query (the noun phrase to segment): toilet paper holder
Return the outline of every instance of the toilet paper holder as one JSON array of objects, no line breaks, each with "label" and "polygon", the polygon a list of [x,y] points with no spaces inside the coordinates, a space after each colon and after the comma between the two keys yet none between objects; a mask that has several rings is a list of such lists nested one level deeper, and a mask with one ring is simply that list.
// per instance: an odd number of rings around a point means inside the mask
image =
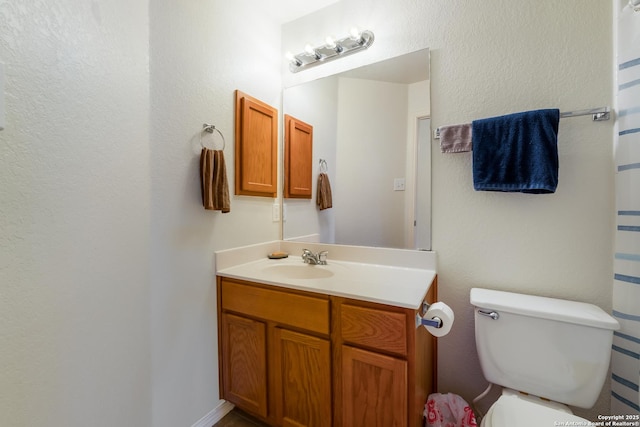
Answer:
[{"label": "toilet paper holder", "polygon": [[[420,326],[429,326],[437,328],[441,328],[443,324],[442,319],[436,316],[430,319],[426,319],[421,316],[420,313],[416,313],[416,328]],[[422,302],[422,311],[425,315],[431,304],[426,302]]]}]

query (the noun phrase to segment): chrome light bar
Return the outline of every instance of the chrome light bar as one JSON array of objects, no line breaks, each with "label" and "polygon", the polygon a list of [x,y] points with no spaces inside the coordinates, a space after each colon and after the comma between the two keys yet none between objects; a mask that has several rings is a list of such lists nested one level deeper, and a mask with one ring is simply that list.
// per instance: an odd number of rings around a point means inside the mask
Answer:
[{"label": "chrome light bar", "polygon": [[360,32],[358,30],[352,29],[349,36],[334,41],[331,37],[327,37],[326,44],[320,47],[306,46],[304,51],[296,55],[287,52],[286,58],[290,61],[289,68],[291,72],[296,73],[305,69],[331,61],[335,59],[350,55],[359,52],[368,48],[373,44],[374,39],[374,35],[371,31],[367,30]]}]

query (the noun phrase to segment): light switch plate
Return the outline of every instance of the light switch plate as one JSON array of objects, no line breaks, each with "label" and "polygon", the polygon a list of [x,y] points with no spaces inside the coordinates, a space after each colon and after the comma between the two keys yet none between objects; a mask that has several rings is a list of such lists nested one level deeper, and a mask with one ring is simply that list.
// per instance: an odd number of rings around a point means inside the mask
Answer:
[{"label": "light switch plate", "polygon": [[403,178],[395,178],[394,181],[394,191],[404,191],[405,189],[405,179]]}]

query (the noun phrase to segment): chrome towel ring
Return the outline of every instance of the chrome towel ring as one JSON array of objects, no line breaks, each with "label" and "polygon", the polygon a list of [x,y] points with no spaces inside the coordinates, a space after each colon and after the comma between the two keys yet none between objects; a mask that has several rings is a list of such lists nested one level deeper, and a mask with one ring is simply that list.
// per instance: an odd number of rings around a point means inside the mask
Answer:
[{"label": "chrome towel ring", "polygon": [[328,172],[328,168],[326,160],[322,159],[319,159],[320,172],[322,173],[326,173]]},{"label": "chrome towel ring", "polygon": [[224,136],[220,130],[215,127],[215,125],[205,123],[204,122],[202,131],[200,133],[200,144],[202,148],[206,148],[205,147],[202,140],[202,136],[204,132],[206,132],[212,134],[213,134],[215,130],[221,136],[223,143],[222,150],[224,150],[226,146],[226,142]]}]

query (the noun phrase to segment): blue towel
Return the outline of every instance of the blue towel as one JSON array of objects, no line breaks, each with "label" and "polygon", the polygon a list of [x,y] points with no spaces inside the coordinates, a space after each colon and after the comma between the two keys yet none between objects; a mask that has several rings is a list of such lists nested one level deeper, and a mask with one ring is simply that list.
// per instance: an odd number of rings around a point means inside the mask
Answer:
[{"label": "blue towel", "polygon": [[473,167],[474,189],[478,191],[496,191],[534,193],[554,193],[558,183],[558,162],[557,139],[559,116],[559,109],[543,109],[472,121]]}]

